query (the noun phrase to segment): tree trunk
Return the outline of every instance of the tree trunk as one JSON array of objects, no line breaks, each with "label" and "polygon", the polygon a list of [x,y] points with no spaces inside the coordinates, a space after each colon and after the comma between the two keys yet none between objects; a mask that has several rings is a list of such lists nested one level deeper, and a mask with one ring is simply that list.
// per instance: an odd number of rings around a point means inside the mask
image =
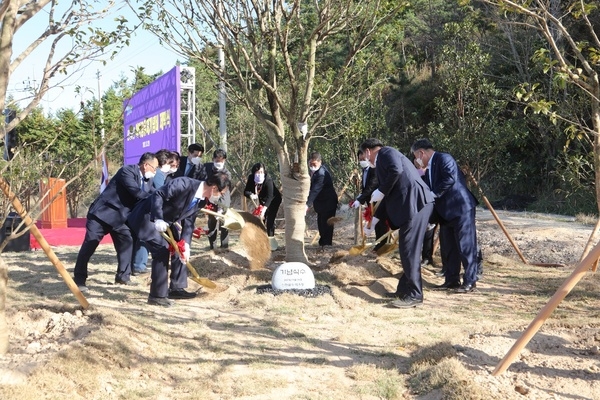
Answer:
[{"label": "tree trunk", "polygon": [[299,174],[296,179],[289,176],[289,170],[281,174],[281,179],[283,190],[283,200],[285,216],[285,234],[286,262],[300,262],[308,264],[308,259],[306,255],[304,247],[305,235],[305,228],[306,200],[309,192],[310,182],[307,174]]},{"label": "tree trunk", "polygon": [[6,293],[7,285],[8,278],[7,267],[2,257],[0,255],[0,355],[5,355],[8,351],[9,340],[8,339],[8,329],[5,314]]}]

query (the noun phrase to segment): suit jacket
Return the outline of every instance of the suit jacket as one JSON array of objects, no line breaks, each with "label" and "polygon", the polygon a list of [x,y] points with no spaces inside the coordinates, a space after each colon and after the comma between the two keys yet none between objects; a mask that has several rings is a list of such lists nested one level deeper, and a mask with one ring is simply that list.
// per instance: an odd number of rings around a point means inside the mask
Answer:
[{"label": "suit jacket", "polygon": [[[232,176],[228,169],[225,167],[219,171],[217,171],[215,167],[213,162],[208,162],[210,163],[205,163],[202,169],[196,172],[196,179],[205,180],[213,176],[216,172],[221,172],[226,173],[230,181],[232,180]],[[220,201],[224,206],[229,207],[231,203],[231,187],[222,196]]]},{"label": "suit jacket", "polygon": [[[154,220],[161,219],[170,224],[188,219],[198,213],[199,209],[206,205],[206,199],[197,201],[197,203],[191,207],[190,206],[199,187],[202,182],[188,177],[179,177],[172,180],[154,192],[151,196],[137,204],[129,216],[127,223],[140,240],[151,241],[160,244],[163,240],[159,232],[154,229]],[[192,223],[183,223],[182,228],[181,237],[190,239],[194,228]]]},{"label": "suit jacket", "polygon": [[88,216],[94,216],[115,228],[124,224],[128,216],[135,205],[138,201],[149,197],[153,189],[151,180],[147,182],[143,190],[141,185],[143,178],[139,166],[136,164],[124,166],[120,168],[110,181],[106,188],[94,201],[91,205],[88,212]]},{"label": "suit jacket", "polygon": [[199,164],[199,166],[197,166],[193,164],[187,174],[185,174],[186,166],[187,168],[188,163],[191,163],[188,158],[187,156],[180,156],[180,160],[178,170],[173,174],[173,177],[183,177],[181,176],[193,177],[194,173],[197,168],[202,166],[202,164]]},{"label": "suit jacket", "polygon": [[[269,175],[266,175],[263,183],[261,184],[259,192],[257,193],[260,206],[261,204],[268,208],[272,203],[277,205],[281,204],[282,198],[281,194],[275,185],[272,179]],[[255,193],[257,185],[254,181],[254,174],[249,174],[247,182],[244,191],[244,195],[248,198],[250,198],[250,195]]]},{"label": "suit jacket", "polygon": [[474,208],[478,203],[475,197],[467,187],[464,175],[451,155],[446,153],[435,152],[432,157],[430,164],[431,185],[430,186],[435,198],[435,209],[441,218],[449,221],[468,212]]},{"label": "suit jacket", "polygon": [[316,213],[322,213],[330,211],[336,208],[338,203],[337,195],[334,188],[331,175],[325,166],[323,164],[318,170],[314,172],[311,178],[310,190],[306,204],[309,207],[313,206]]},{"label": "suit jacket", "polygon": [[366,170],[366,179],[364,176],[365,172],[363,169],[363,175],[361,183],[362,189],[361,194],[357,197],[357,201],[358,201],[362,204],[368,203],[374,190],[376,190],[378,186],[378,181],[375,169],[368,167]]},{"label": "suit jacket", "polygon": [[[393,226],[400,227],[407,223],[424,207],[434,201],[432,193],[418,173],[412,162],[405,156],[397,150],[387,146],[381,148],[378,152],[375,169],[379,185],[378,189],[385,195],[382,206]],[[384,214],[378,208],[376,215],[378,218]]]}]

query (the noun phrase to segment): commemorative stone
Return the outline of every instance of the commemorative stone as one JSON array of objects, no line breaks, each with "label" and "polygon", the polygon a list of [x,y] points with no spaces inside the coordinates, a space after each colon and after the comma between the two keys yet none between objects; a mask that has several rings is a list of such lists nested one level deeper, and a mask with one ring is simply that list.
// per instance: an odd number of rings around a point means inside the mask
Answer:
[{"label": "commemorative stone", "polygon": [[272,275],[272,287],[277,290],[296,289],[311,289],[315,288],[315,279],[312,271],[306,264],[299,262],[289,262],[281,265],[275,269]]}]

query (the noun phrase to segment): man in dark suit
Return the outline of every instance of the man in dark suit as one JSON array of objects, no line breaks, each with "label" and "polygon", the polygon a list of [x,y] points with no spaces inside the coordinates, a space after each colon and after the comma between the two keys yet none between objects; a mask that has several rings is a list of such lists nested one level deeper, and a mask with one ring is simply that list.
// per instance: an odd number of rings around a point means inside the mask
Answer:
[{"label": "man in dark suit", "polygon": [[332,178],[326,167],[322,165],[322,158],[319,152],[313,152],[309,158],[309,167],[311,175],[311,183],[308,198],[306,204],[308,210],[312,206],[317,214],[317,223],[320,237],[319,244],[322,247],[327,245],[331,246],[333,236],[334,226],[327,223],[328,219],[335,216],[338,202],[337,195],[334,188]]},{"label": "man in dark suit", "polygon": [[[187,286],[187,268],[182,264],[190,258],[190,241],[194,227],[193,223],[181,223],[181,233],[175,227],[175,222],[189,222],[208,201],[216,202],[223,193],[227,192],[230,185],[230,181],[227,175],[219,172],[204,181],[186,177],[175,178],[153,193],[152,196],[138,203],[129,216],[128,223],[134,233],[146,243],[152,255],[151,283],[148,304],[170,307],[173,303],[172,299],[194,298],[196,294],[184,290]],[[170,254],[167,241],[162,237],[161,232],[166,232],[169,226],[176,241],[183,237],[185,241],[182,261],[171,266],[171,283],[168,285],[168,273]]]},{"label": "man in dark suit", "polygon": [[[225,173],[231,181],[231,175],[226,166],[227,153],[222,149],[216,149],[213,153],[212,162],[205,163],[203,168],[197,169],[194,178],[198,180],[207,180],[219,172]],[[216,217],[208,214],[207,221],[208,232],[207,235],[210,249],[213,250],[218,234],[217,230],[219,230],[220,236],[220,248],[224,249],[228,249],[229,231],[225,228],[220,226]],[[230,192],[226,191],[221,198],[214,202],[210,202],[215,211],[222,207],[227,208],[231,205],[231,200]]]},{"label": "man in dark suit", "polygon": [[[416,162],[423,166],[427,166],[431,191],[435,199],[435,210],[439,216],[440,230],[440,249],[445,270],[445,282],[436,289],[441,290],[456,289],[457,293],[468,293],[475,290],[477,278],[477,250],[476,223],[475,219],[477,200],[467,187],[465,177],[453,157],[449,154],[434,151],[432,143],[427,139],[419,139],[411,147]],[[462,285],[460,279],[461,262],[465,270]]]},{"label": "man in dark suit", "polygon": [[197,169],[201,169],[202,165],[201,158],[204,152],[204,147],[200,144],[194,143],[188,146],[188,156],[180,156],[180,160],[178,170],[173,174],[173,178],[178,177],[184,176],[188,177],[192,177]]},{"label": "man in dark suit", "polygon": [[[390,304],[396,307],[407,308],[421,305],[423,301],[422,282],[420,263],[423,239],[433,207],[433,196],[420,176],[410,160],[397,150],[383,145],[379,139],[371,138],[362,143],[361,147],[371,165],[375,169],[379,183],[378,188],[371,194],[371,202],[375,203],[383,200],[383,210],[392,225],[399,228],[399,254],[404,273],[399,281],[396,292],[387,295],[400,298]],[[378,208],[373,223],[378,222],[380,212]],[[370,234],[374,228],[364,230],[366,234]]]},{"label": "man in dark suit", "polygon": [[[357,153],[359,164],[362,170],[361,183],[361,192],[350,207],[359,209],[360,205],[369,204],[371,195],[378,187],[378,182],[375,169],[374,168],[370,168],[369,163],[363,151],[359,149]],[[386,233],[389,229],[386,222],[386,219],[380,218],[380,220],[375,227],[375,236],[377,240]],[[386,243],[382,241],[375,246],[373,250],[375,252]]]},{"label": "man in dark suit", "polygon": [[107,234],[111,235],[118,258],[118,267],[114,283],[128,285],[133,285],[130,279],[133,247],[133,240],[129,228],[125,223],[128,216],[136,203],[150,195],[153,178],[159,165],[157,158],[153,153],[145,153],[141,156],[138,164],[123,166],[110,181],[107,187],[95,200],[90,207],[87,216],[85,239],[79,251],[74,270],[74,280],[82,292],[87,292],[86,280],[88,276],[88,264],[90,259],[103,237]]}]

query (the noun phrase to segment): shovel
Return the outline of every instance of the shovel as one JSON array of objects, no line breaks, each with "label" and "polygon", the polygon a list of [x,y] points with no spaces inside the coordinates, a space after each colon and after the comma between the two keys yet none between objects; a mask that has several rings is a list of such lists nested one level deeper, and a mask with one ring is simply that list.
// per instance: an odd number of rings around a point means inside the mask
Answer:
[{"label": "shovel", "polygon": [[[357,252],[355,251],[351,253],[351,252],[348,253],[351,255],[359,255],[363,252],[372,247],[375,246],[382,241],[389,237],[392,233],[397,232],[391,230],[387,232],[387,233],[383,235],[373,243],[367,243],[364,247],[361,252]],[[354,247],[358,248],[357,246]]]},{"label": "shovel", "polygon": [[223,221],[223,227],[229,230],[241,230],[245,223],[244,219],[238,212],[231,208],[228,208],[227,211],[223,214],[210,210],[202,208],[200,211],[206,214],[208,214],[220,219]]},{"label": "shovel", "polygon": [[362,243],[363,244],[354,246],[349,249],[349,253],[350,255],[355,256],[361,254],[366,249],[365,238],[366,240],[365,235],[363,231],[363,219],[361,207],[359,207],[359,224],[360,230],[362,237]]},{"label": "shovel", "polygon": [[377,249],[376,253],[379,257],[380,256],[384,255],[397,249],[396,245],[399,238],[399,235],[395,237],[390,241],[388,236],[388,243],[385,244],[378,249]]},{"label": "shovel", "polygon": [[[196,282],[205,287],[213,289],[216,288],[216,284],[209,279],[200,277],[198,273],[192,265],[191,265],[187,259],[185,262],[188,269],[192,275],[191,279]],[[174,249],[178,256],[181,256],[177,243],[174,238],[170,228],[167,228],[168,235],[163,232],[160,233]]]}]

